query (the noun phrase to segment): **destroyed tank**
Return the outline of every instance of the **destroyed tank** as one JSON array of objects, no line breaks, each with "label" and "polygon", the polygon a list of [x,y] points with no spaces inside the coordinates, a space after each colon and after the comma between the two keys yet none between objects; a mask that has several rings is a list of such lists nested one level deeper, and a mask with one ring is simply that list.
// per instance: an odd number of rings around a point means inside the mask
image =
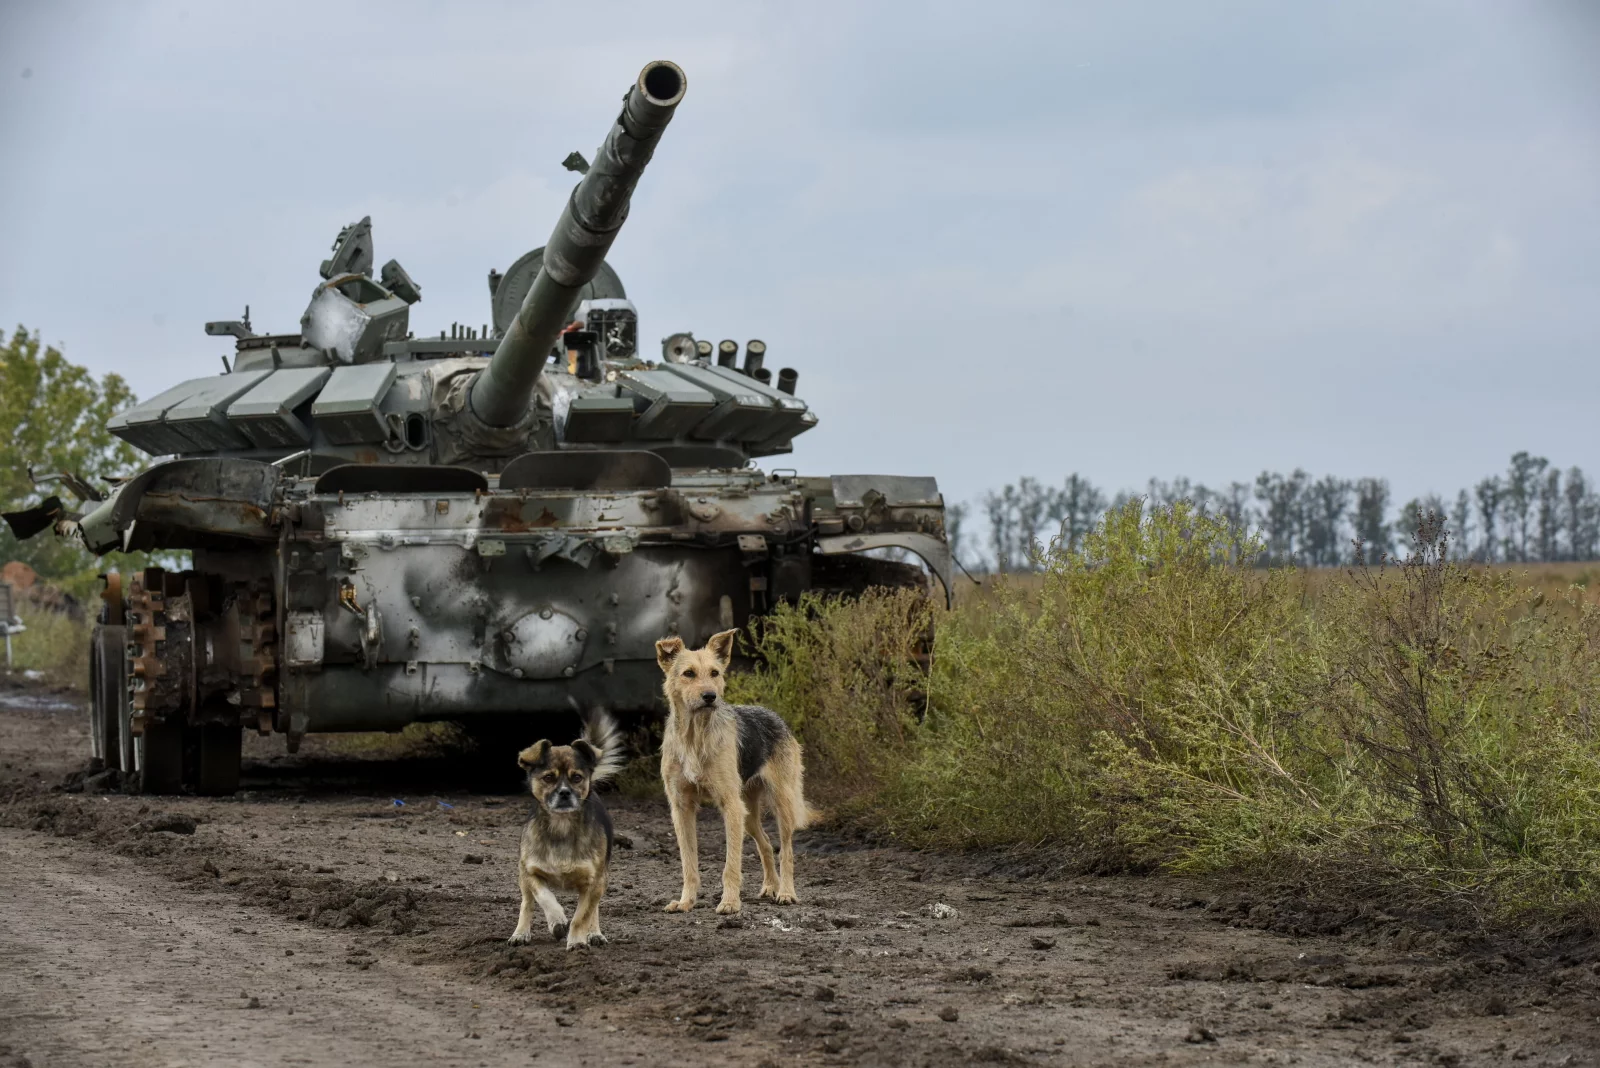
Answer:
[{"label": "destroyed tank", "polygon": [[[787,366],[771,377],[762,340],[708,342],[683,331],[666,337],[659,354],[642,351],[638,313],[605,257],[627,215],[631,194],[687,88],[681,68],[661,61],[644,68],[591,165],[575,152],[565,165],[583,174],[547,243],[489,277],[492,322],[416,336],[410,322],[422,288],[392,259],[375,274],[370,217],[342,229],[295,333],[257,334],[245,319],[205,324],[207,334],[234,339],[222,373],[189,379],[113,417],[110,432],[156,459],[105,496],[80,476],[63,480],[87,500],[80,515],[52,503],[12,519],[20,534],[52,524],[96,551],[189,551],[190,568],[108,575],[92,656],[92,732],[96,753],[153,792],[231,792],[238,784],[242,730],[283,733],[292,752],[307,732],[397,730],[417,721],[456,720],[477,731],[601,706],[623,715],[659,712],[655,640],[673,633],[694,644],[813,590],[846,594],[879,584],[951,582],[942,500],[933,478],[762,472],[754,461],[784,454],[819,423]],[[915,554],[928,571],[873,549]]]}]

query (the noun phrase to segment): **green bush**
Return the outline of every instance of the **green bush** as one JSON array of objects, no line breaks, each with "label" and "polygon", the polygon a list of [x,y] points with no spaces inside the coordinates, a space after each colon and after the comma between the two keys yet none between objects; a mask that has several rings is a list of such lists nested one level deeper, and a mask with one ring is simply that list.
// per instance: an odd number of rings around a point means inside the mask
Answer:
[{"label": "green bush", "polygon": [[1314,599],[1291,571],[1253,568],[1260,546],[1185,504],[1151,512],[1137,502],[1111,513],[1074,551],[1056,546],[1041,555],[1042,574],[940,613],[929,671],[916,658],[934,610],[905,593],[873,595],[856,602],[809,601],[773,616],[755,638],[764,667],[736,681],[738,695],[777,707],[802,734],[812,771],[861,821],[915,843],[951,847],[1050,847],[1094,869],[1309,873],[1462,897],[1503,910],[1593,907],[1600,864],[1600,753],[1591,722],[1600,685],[1600,610],[1576,597],[1557,604],[1506,574],[1452,564],[1436,525],[1425,525],[1407,564],[1359,568],[1318,582]]}]

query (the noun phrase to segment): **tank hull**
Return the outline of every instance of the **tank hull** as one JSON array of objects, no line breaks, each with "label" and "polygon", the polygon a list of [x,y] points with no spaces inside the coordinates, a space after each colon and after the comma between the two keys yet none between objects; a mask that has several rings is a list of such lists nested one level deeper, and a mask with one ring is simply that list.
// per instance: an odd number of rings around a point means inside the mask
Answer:
[{"label": "tank hull", "polygon": [[[127,635],[127,706],[99,710],[106,722],[128,721],[140,739],[240,727],[285,734],[292,748],[306,732],[398,730],[412,723],[445,720],[476,724],[568,716],[601,707],[629,719],[663,712],[654,642],[670,634],[695,644],[813,591],[847,594],[874,584],[928,583],[921,570],[861,553],[890,546],[925,555],[931,573],[948,585],[940,502],[930,480],[868,475],[820,479],[771,476],[752,469],[672,473],[668,484],[605,491],[508,488],[465,468],[414,469],[396,484],[394,467],[342,468],[318,478],[282,476],[274,483],[253,460],[175,464],[109,502],[130,540],[141,530],[158,532],[161,548],[190,548],[194,568],[178,573],[149,569],[115,584],[102,623]],[[180,786],[201,776],[197,766],[175,772]]]}]

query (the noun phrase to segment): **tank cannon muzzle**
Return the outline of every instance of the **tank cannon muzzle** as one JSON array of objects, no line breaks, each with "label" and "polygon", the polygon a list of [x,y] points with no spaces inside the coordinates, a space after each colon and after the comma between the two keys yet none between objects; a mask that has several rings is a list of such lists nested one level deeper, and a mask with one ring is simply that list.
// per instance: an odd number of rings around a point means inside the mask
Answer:
[{"label": "tank cannon muzzle", "polygon": [[482,422],[493,427],[513,427],[528,413],[532,390],[562,329],[568,325],[584,286],[595,278],[627,214],[632,192],[688,85],[682,69],[668,61],[655,61],[644,67],[624,98],[622,109],[591,165],[574,190],[546,246],[540,270],[486,368],[473,381],[470,396],[471,412]]}]

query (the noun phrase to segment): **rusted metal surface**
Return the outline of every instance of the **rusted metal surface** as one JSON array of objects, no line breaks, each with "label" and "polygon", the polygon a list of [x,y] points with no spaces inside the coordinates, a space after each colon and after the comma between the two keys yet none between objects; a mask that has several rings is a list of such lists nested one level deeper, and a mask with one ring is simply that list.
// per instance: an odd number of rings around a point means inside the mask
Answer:
[{"label": "rusted metal surface", "polygon": [[194,705],[194,629],[192,600],[183,577],[157,569],[149,569],[131,576],[126,611],[129,660],[128,682],[134,734],[142,734],[152,721],[179,716]]},{"label": "rusted metal surface", "polygon": [[237,704],[241,724],[255,727],[263,735],[276,728],[278,655],[277,629],[275,603],[270,583],[258,581],[239,586],[232,604],[231,622],[234,629],[232,648],[237,651]]}]

